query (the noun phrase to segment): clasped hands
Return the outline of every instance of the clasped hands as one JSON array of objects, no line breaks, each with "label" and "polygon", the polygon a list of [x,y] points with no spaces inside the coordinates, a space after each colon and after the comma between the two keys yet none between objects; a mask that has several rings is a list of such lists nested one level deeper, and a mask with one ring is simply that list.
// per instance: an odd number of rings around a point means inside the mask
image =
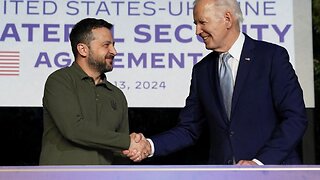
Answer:
[{"label": "clasped hands", "polygon": [[[130,146],[128,150],[123,150],[122,153],[135,162],[139,162],[148,157],[151,153],[151,146],[149,142],[144,136],[142,133],[131,133],[130,136]],[[249,160],[241,160],[235,165],[258,165],[256,162]]]},{"label": "clasped hands", "polygon": [[135,162],[139,162],[148,157],[151,153],[151,146],[149,142],[147,140],[142,133],[131,133],[130,136],[130,146],[128,150],[123,150],[122,153]]}]

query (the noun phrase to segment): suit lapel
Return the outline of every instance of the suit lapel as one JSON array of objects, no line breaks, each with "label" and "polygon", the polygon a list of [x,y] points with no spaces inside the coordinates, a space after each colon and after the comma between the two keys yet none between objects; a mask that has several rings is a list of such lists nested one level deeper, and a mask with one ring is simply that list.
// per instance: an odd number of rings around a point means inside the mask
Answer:
[{"label": "suit lapel", "polygon": [[[222,96],[219,81],[219,70],[218,72],[219,66],[219,53],[215,52],[212,52],[212,54],[209,58],[211,59],[210,63],[211,64],[207,66],[208,70],[208,74],[210,87],[212,94],[213,92],[213,98],[213,102],[218,109],[214,110],[219,112],[220,118],[223,123],[229,123],[226,112],[225,111]],[[216,98],[214,98],[214,97],[218,97]]]},{"label": "suit lapel", "polygon": [[241,55],[238,69],[236,78],[234,90],[233,95],[232,103],[231,118],[233,113],[233,112],[238,102],[239,97],[243,89],[252,64],[254,60],[254,52],[253,54],[254,43],[252,39],[246,35],[245,36],[245,40]]},{"label": "suit lapel", "polygon": [[[211,92],[217,92],[218,88],[217,89],[218,77],[218,62],[219,54],[215,52],[212,52],[209,58],[212,60],[208,61],[211,63],[207,66],[208,70],[208,74],[210,87],[212,90]],[[218,94],[213,94],[216,95]]]}]

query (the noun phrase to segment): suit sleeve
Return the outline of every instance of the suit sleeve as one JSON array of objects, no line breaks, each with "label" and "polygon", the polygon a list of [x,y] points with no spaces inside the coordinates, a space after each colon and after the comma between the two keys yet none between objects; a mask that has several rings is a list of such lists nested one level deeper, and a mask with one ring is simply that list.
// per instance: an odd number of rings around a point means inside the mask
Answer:
[{"label": "suit sleeve", "polygon": [[204,122],[202,110],[201,105],[199,101],[197,89],[197,82],[196,73],[194,67],[192,74],[192,78],[191,82],[189,95],[186,100],[186,104],[180,113],[179,118],[179,122],[176,127],[160,134],[152,137],[151,138],[154,144],[155,150],[154,156],[163,156],[177,151],[194,144],[201,134],[203,123]]},{"label": "suit sleeve", "polygon": [[302,138],[307,126],[307,121],[303,97],[303,93],[298,81],[298,79],[292,66],[289,61],[289,56],[286,50],[282,47],[276,46],[276,50],[272,58],[272,66],[270,78],[274,107],[280,121],[278,125],[265,145],[258,153],[256,158],[265,164],[282,164],[289,154],[293,152]]}]

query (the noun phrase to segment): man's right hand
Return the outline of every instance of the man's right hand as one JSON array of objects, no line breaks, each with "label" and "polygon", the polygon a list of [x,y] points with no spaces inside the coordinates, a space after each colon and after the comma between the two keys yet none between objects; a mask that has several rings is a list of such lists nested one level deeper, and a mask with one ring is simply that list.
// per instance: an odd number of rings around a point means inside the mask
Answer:
[{"label": "man's right hand", "polygon": [[139,162],[146,158],[150,155],[151,151],[151,146],[142,133],[131,133],[130,136],[131,141],[129,149],[127,150],[122,151],[122,153],[128,157],[133,161],[135,162]]}]

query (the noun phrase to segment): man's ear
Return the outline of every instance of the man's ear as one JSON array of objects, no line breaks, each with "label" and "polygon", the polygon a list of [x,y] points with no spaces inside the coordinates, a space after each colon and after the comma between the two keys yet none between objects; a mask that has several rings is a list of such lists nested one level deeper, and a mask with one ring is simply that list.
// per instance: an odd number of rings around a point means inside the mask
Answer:
[{"label": "man's ear", "polygon": [[85,57],[88,55],[89,51],[89,49],[87,45],[83,43],[78,43],[77,46],[78,53],[82,56]]},{"label": "man's ear", "polygon": [[226,26],[228,29],[231,28],[231,27],[233,23],[234,18],[233,20],[234,17],[233,16],[230,12],[226,12],[224,16],[224,18]]}]

